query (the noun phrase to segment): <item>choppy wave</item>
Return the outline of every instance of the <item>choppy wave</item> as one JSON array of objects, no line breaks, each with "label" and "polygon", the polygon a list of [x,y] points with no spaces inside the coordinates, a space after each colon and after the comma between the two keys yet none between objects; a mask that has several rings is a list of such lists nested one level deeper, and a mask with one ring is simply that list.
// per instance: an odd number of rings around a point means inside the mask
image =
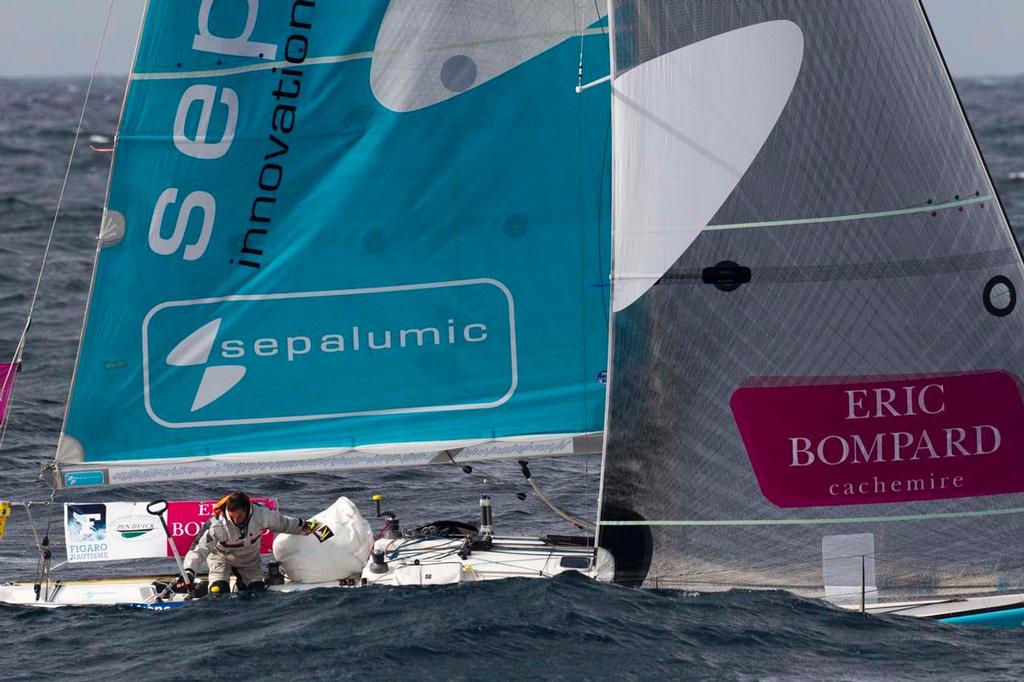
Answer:
[{"label": "choppy wave", "polygon": [[428,680],[560,679],[813,680],[827,679],[902,680],[959,679],[1016,680],[1024,660],[1020,633],[1000,630],[960,628],[934,623],[846,612],[779,592],[738,592],[698,595],[676,591],[644,591],[596,583],[575,575],[542,581],[523,580],[427,588],[317,590],[295,595],[270,594],[200,602],[175,611],[154,613],[125,608],[81,608],[52,611],[12,607],[0,608],[0,618],[9,625],[4,665],[12,665],[11,681],[75,675],[100,678],[120,673],[133,679],[189,680],[231,671],[250,679],[383,679]]},{"label": "choppy wave", "polygon": [[[110,608],[43,610],[0,606],[0,627],[4,640],[0,677],[12,680],[71,677],[152,680],[194,679],[237,673],[252,679],[774,679],[1019,679],[1024,662],[1024,633],[948,626],[900,618],[868,617],[776,592],[736,592],[708,595],[626,589],[569,576],[554,580],[407,589],[329,590],[195,604],[180,610],[159,613]],[[0,468],[0,498],[43,499],[49,492],[37,481],[38,465],[53,455],[74,360],[110,156],[88,149],[89,134],[111,136],[120,106],[123,79],[102,79],[95,88],[39,302]],[[74,133],[85,82],[70,80],[0,80],[0,359],[12,353],[23,323]],[[493,464],[465,474],[455,468],[353,473],[342,476],[309,474],[244,481],[218,481],[78,493],[79,500],[213,497],[235,486],[280,499],[285,509],[308,512],[324,508],[339,495],[348,495],[369,511],[369,494],[383,491],[390,506],[415,524],[438,518],[473,518],[480,493],[494,496],[496,525],[501,532],[539,534],[566,530],[531,496],[522,502],[513,493],[529,491],[513,465]],[[1024,228],[1024,183],[1009,181],[1009,173],[1024,170],[1024,79],[999,79],[995,84],[966,81],[959,86],[1011,222]],[[571,512],[593,517],[598,460],[580,457],[537,464],[533,471],[550,496]],[[0,579],[26,578],[34,563],[29,526],[19,509],[0,547]],[[63,570],[68,578],[96,572],[87,566]],[[59,512],[54,519],[54,543],[61,546]],[[46,525],[46,509],[35,508],[36,522]],[[112,570],[146,570],[143,561]]]}]

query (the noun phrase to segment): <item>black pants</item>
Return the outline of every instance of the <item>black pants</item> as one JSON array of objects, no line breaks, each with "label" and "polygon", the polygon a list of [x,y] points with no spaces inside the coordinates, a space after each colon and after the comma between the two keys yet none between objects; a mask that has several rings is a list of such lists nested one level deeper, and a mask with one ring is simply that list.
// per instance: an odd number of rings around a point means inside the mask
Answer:
[{"label": "black pants", "polygon": [[[266,590],[266,583],[262,580],[253,581],[247,584],[243,582],[238,572],[233,569],[231,569],[236,579],[236,586],[239,592],[260,592]],[[227,580],[218,580],[209,585],[209,593],[213,595],[222,594],[226,594],[230,592],[230,586]]]}]

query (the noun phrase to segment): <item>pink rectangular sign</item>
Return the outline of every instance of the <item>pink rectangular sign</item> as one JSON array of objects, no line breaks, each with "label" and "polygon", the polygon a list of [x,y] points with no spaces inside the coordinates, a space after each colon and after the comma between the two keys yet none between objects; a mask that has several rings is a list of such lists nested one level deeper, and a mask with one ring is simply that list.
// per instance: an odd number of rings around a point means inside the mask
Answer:
[{"label": "pink rectangular sign", "polygon": [[[172,501],[168,503],[167,518],[168,529],[170,534],[167,550],[167,556],[173,556],[169,542],[173,541],[179,553],[183,557],[206,520],[212,515],[214,506],[218,500],[208,500],[206,501]],[[273,534],[265,530],[261,542],[261,553],[266,554],[272,552]],[[256,502],[260,502],[272,509],[276,508],[276,500],[264,498],[251,498]]]},{"label": "pink rectangular sign", "polygon": [[17,370],[16,365],[8,363],[0,363],[0,423],[2,423],[6,414],[9,399],[12,393]]},{"label": "pink rectangular sign", "polygon": [[966,374],[902,378],[847,379],[837,383],[804,382],[800,385],[767,385],[768,380],[736,389],[731,399],[732,411],[763,495],[778,507],[809,507],[887,503],[1017,493],[1024,491],[1024,404],[1020,382],[1008,372],[993,370]]}]

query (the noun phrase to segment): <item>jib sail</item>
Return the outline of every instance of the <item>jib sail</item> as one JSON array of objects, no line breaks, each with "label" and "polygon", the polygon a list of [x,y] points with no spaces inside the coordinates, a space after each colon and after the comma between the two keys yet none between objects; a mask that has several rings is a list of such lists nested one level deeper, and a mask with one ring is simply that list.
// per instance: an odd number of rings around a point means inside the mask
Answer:
[{"label": "jib sail", "polygon": [[89,309],[58,458],[64,486],[593,452],[593,435],[603,430],[610,240],[607,96],[580,97],[574,93],[583,42],[587,73],[607,73],[607,35],[591,1],[475,2],[470,12],[464,2],[190,2],[150,2],[120,125]]}]

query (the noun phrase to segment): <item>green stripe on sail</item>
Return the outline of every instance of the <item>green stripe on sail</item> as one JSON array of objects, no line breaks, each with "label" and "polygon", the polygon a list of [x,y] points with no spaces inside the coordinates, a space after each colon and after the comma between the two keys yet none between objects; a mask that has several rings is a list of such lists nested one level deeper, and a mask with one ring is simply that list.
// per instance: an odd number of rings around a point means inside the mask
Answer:
[{"label": "green stripe on sail", "polygon": [[828,223],[892,217],[931,212],[995,200],[993,195],[986,195],[962,199],[936,204],[929,204],[907,208],[873,212],[811,218],[728,224],[720,225],[708,225],[703,229],[712,230],[718,230],[752,228]]},{"label": "green stripe on sail", "polygon": [[[831,216],[774,220],[768,221],[711,225],[692,229],[711,230],[724,230],[790,226],[866,220],[935,212],[990,201],[995,201],[995,195],[985,195],[961,199],[935,204],[928,204],[898,209]],[[642,233],[675,232],[685,228],[674,227],[663,229],[641,229],[628,231],[622,233]]]},{"label": "green stripe on sail", "polygon": [[1024,513],[1024,508],[1010,508],[1006,509],[923,514],[810,519],[739,519],[709,520],[694,519],[688,520],[615,520],[599,521],[600,526],[764,526],[787,525],[843,524],[858,523],[880,523],[991,516]]}]

